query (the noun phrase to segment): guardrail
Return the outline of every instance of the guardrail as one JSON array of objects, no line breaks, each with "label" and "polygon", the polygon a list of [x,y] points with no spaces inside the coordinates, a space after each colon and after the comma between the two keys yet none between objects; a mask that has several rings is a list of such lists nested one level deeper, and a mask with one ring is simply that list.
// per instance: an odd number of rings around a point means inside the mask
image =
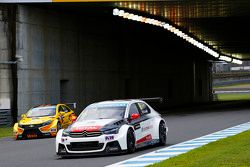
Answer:
[{"label": "guardrail", "polygon": [[11,126],[11,110],[7,109],[0,109],[0,126]]}]

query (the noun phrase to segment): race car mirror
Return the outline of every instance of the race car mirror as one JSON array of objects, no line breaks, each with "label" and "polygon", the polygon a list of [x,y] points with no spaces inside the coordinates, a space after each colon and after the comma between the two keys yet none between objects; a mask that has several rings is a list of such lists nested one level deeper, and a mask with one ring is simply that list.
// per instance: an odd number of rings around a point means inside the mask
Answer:
[{"label": "race car mirror", "polygon": [[141,116],[138,114],[134,113],[130,116],[130,120],[134,120],[139,118]]},{"label": "race car mirror", "polygon": [[71,121],[74,122],[77,120],[77,116],[74,115],[70,117]]},{"label": "race car mirror", "polygon": [[59,113],[62,115],[66,113],[63,111],[59,111]]},{"label": "race car mirror", "polygon": [[21,118],[25,118],[25,114],[23,114],[22,113]]}]

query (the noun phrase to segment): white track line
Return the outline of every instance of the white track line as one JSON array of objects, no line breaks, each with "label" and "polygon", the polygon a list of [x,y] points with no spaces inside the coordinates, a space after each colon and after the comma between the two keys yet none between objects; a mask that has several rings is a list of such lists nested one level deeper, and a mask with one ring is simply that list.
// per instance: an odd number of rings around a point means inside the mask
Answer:
[{"label": "white track line", "polygon": [[203,136],[187,141],[161,149],[148,153],[141,155],[137,157],[126,160],[113,164],[106,166],[107,167],[142,167],[162,161],[174,156],[176,156],[187,152],[194,149],[205,145],[211,142],[217,141],[217,140],[238,134],[247,130],[250,130],[250,122],[249,122],[242,124],[229,128]]}]

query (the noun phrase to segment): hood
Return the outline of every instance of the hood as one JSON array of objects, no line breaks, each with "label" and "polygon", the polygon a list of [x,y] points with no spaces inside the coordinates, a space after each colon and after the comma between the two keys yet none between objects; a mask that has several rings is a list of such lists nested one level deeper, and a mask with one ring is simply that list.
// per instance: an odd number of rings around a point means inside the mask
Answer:
[{"label": "hood", "polygon": [[22,121],[21,119],[19,123],[24,125],[37,124],[41,124],[50,120],[52,121],[53,119],[53,117],[29,117],[31,118],[25,117],[27,118],[23,118]]},{"label": "hood", "polygon": [[101,128],[105,126],[113,123],[117,121],[116,119],[100,119],[96,120],[86,120],[82,122],[76,122],[71,126],[70,131],[73,132],[83,132],[84,130],[87,131],[100,131]]}]

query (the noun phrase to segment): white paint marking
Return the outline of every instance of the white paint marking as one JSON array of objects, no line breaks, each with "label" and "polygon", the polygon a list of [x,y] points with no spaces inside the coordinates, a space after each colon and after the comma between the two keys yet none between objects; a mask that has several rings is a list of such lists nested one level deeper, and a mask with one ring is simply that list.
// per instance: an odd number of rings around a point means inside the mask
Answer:
[{"label": "white paint marking", "polygon": [[165,160],[171,157],[188,152],[188,151],[205,145],[211,142],[216,141],[220,139],[225,138],[229,136],[235,135],[250,129],[250,122],[248,122],[243,124],[239,125],[210,134],[196,138],[192,140],[187,141],[161,149],[148,153],[141,155],[137,157],[126,160],[107,166],[108,167],[141,167],[156,163],[162,160]]}]

